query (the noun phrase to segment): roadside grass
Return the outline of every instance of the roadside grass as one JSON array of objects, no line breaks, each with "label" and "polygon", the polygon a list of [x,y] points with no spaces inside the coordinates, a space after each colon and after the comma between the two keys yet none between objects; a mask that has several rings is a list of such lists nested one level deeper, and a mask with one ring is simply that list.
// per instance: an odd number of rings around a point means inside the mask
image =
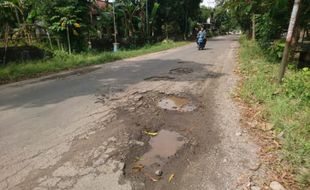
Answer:
[{"label": "roadside grass", "polygon": [[290,163],[296,175],[296,179],[303,187],[309,187],[310,183],[310,97],[310,69],[297,70],[291,65],[287,71],[283,84],[281,85],[276,84],[279,64],[269,61],[264,53],[255,42],[249,41],[245,39],[241,38],[240,61],[240,71],[245,78],[240,94],[241,98],[247,103],[253,105],[258,103],[262,105],[263,111],[261,116],[274,126],[274,130],[278,134],[282,133],[283,145],[281,151],[281,157]]},{"label": "roadside grass", "polygon": [[188,44],[190,42],[176,42],[166,41],[168,42],[163,42],[152,45],[146,45],[141,48],[133,50],[122,50],[116,53],[111,52],[95,53],[90,53],[74,54],[70,55],[64,52],[55,52],[55,56],[53,58],[46,60],[29,61],[21,63],[11,63],[4,66],[0,66],[0,84],[2,84],[21,80],[40,76],[61,71],[83,67],[92,65],[101,64],[122,59],[138,56],[150,53],[157,52],[181,46]]}]

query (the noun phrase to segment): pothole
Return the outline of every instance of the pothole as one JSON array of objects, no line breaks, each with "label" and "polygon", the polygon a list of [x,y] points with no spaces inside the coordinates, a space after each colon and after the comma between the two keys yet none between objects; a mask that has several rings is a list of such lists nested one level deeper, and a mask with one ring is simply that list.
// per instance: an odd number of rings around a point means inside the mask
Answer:
[{"label": "pothole", "polygon": [[193,72],[193,69],[192,68],[182,67],[183,68],[178,68],[170,70],[169,73],[172,74],[189,74]]},{"label": "pothole", "polygon": [[183,136],[176,132],[166,130],[162,130],[160,131],[159,131],[158,135],[152,138],[149,142],[150,146],[151,144],[151,149],[143,155],[137,163],[138,165],[142,165],[143,166],[145,170],[150,170],[153,172],[159,169],[162,169],[162,166],[172,157],[176,154],[178,150],[182,148],[182,147],[185,143],[185,139]]},{"label": "pothole", "polygon": [[179,64],[192,63],[194,62],[188,61],[178,61],[177,63]]},{"label": "pothole", "polygon": [[175,78],[174,77],[164,76],[154,76],[146,78],[143,80],[148,81],[154,81],[169,80],[174,80]]},{"label": "pothole", "polygon": [[196,108],[196,106],[192,104],[193,103],[189,100],[188,99],[175,96],[172,96],[165,98],[159,101],[158,103],[158,107],[162,108],[162,109],[174,111],[186,112],[190,112],[195,110]]}]

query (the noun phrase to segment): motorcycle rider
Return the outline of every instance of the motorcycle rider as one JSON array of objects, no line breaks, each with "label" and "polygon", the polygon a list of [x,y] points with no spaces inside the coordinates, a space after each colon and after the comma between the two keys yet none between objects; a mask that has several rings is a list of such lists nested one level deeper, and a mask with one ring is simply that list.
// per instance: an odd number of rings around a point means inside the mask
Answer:
[{"label": "motorcycle rider", "polygon": [[206,43],[206,39],[207,41],[206,36],[207,34],[205,29],[203,28],[205,27],[201,27],[200,30],[197,35],[197,45],[198,43],[198,39],[201,38],[203,39],[203,47],[205,47]]}]

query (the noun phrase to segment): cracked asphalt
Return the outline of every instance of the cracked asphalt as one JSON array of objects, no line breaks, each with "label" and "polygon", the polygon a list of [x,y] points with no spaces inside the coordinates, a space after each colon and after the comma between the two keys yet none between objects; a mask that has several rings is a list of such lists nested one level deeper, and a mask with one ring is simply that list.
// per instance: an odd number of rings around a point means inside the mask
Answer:
[{"label": "cracked asphalt", "polygon": [[[92,190],[176,189],[219,190],[248,188],[252,185],[259,186],[264,175],[264,167],[253,171],[253,166],[260,164],[257,154],[258,148],[251,140],[246,131],[240,127],[240,116],[238,107],[233,101],[231,95],[238,79],[234,72],[236,65],[236,53],[238,49],[238,36],[222,36],[208,40],[206,51],[198,51],[195,44],[147,55],[83,69],[85,72],[70,74],[66,73],[0,86],[0,189],[33,190],[61,189]],[[159,167],[163,173],[161,177],[152,173],[153,166],[147,170],[133,171],[139,159],[152,149],[149,144],[151,137],[144,132],[159,132],[163,130],[167,130],[184,137],[184,145],[172,156],[166,157]],[[159,107],[158,102],[173,95],[185,99],[194,104],[196,109],[185,113],[175,108],[168,110]],[[170,182],[167,178],[175,176]],[[164,146],[158,150],[166,150]]]}]

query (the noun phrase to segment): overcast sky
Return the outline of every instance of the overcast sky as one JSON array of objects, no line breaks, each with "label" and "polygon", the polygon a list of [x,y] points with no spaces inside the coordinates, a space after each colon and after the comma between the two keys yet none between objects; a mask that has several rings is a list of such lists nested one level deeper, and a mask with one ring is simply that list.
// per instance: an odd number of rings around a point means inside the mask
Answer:
[{"label": "overcast sky", "polygon": [[202,4],[203,5],[210,7],[215,7],[215,0],[204,0]]}]

